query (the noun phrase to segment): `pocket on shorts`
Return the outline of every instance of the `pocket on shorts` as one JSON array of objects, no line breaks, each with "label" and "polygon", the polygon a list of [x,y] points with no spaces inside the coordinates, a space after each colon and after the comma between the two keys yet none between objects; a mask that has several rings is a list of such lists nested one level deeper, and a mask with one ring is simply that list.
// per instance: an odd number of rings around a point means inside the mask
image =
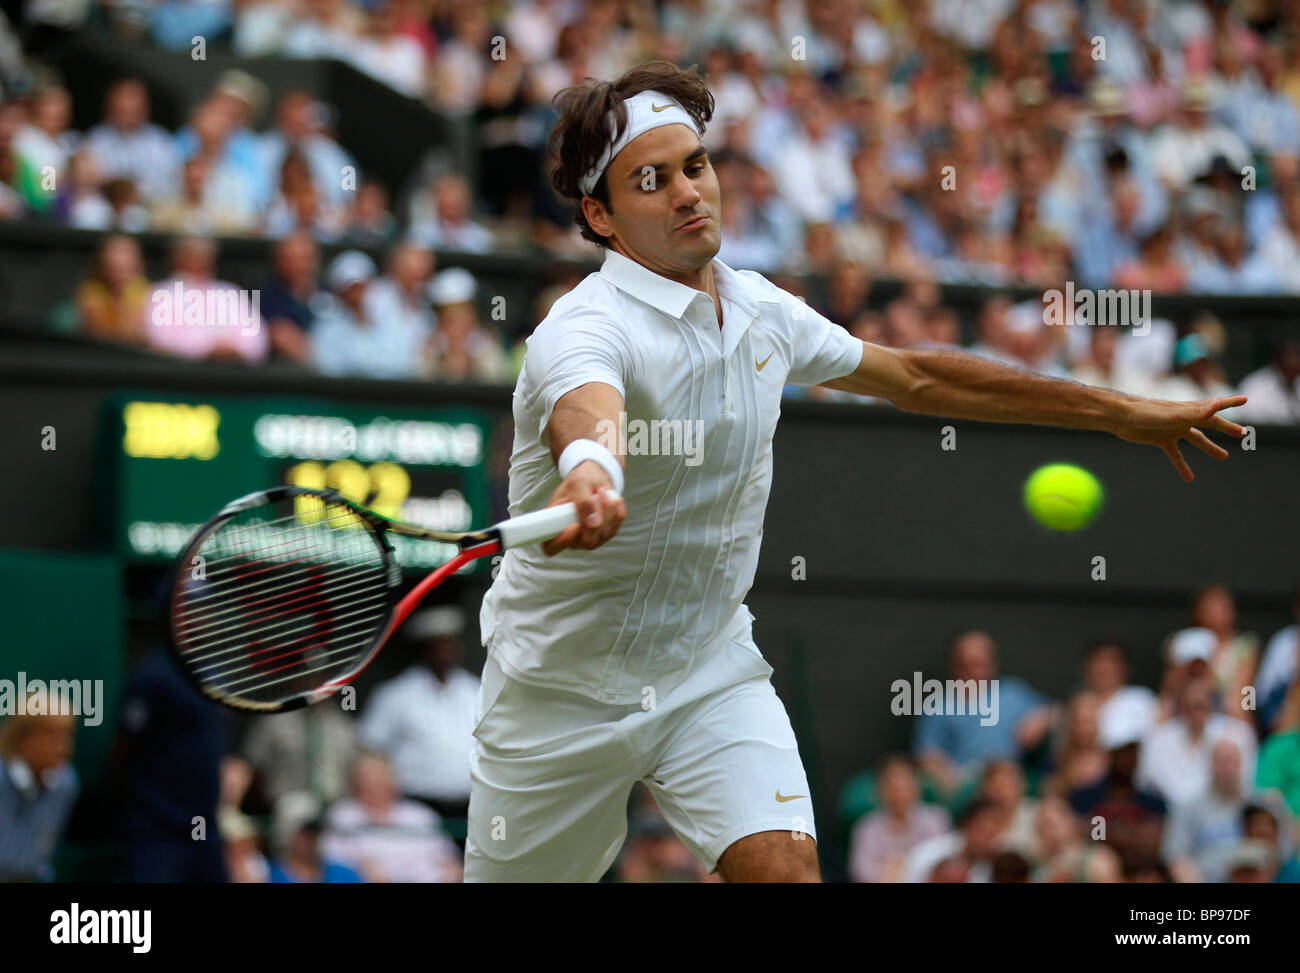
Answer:
[{"label": "pocket on shorts", "polygon": [[511,681],[493,657],[489,656],[485,663],[481,679],[479,698],[476,706],[473,736],[477,738],[482,724],[498,705],[506,688]]}]

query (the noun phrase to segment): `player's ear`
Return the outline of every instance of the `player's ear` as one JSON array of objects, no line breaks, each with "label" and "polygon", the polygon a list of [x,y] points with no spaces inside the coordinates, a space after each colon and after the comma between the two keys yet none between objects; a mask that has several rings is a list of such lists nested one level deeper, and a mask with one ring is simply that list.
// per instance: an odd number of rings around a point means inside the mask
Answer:
[{"label": "player's ear", "polygon": [[613,228],[609,221],[608,216],[611,211],[598,199],[589,195],[584,195],[580,201],[583,214],[589,226],[598,234],[602,236],[612,236]]}]

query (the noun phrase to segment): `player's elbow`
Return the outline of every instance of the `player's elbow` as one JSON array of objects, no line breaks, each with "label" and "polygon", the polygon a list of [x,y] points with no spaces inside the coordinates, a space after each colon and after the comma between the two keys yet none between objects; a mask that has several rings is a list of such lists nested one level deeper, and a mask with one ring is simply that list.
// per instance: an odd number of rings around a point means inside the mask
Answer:
[{"label": "player's elbow", "polygon": [[884,397],[900,410],[908,412],[924,412],[926,400],[934,385],[935,381],[925,368],[918,353],[904,349],[891,349],[894,360],[890,375],[889,388]]}]

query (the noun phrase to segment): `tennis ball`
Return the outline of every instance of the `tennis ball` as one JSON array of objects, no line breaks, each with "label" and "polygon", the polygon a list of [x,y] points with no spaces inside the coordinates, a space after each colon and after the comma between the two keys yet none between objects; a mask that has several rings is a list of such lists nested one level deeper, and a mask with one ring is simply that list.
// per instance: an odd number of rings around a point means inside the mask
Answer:
[{"label": "tennis ball", "polygon": [[1026,509],[1041,524],[1051,529],[1065,531],[1075,530],[1087,526],[1102,505],[1104,492],[1100,482],[1087,470],[1071,464],[1049,464],[1036,469],[1025,482],[1023,496]]}]

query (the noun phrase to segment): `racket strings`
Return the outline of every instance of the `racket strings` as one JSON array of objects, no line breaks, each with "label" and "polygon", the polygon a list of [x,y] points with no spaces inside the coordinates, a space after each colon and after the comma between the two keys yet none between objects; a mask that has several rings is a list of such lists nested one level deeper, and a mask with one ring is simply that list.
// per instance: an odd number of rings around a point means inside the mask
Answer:
[{"label": "racket strings", "polygon": [[383,631],[389,615],[389,563],[379,538],[348,507],[320,500],[306,509],[300,499],[286,498],[242,511],[217,525],[195,549],[194,570],[180,577],[173,606],[173,623],[178,650],[188,670],[210,694],[270,705],[313,690],[348,671]]}]

